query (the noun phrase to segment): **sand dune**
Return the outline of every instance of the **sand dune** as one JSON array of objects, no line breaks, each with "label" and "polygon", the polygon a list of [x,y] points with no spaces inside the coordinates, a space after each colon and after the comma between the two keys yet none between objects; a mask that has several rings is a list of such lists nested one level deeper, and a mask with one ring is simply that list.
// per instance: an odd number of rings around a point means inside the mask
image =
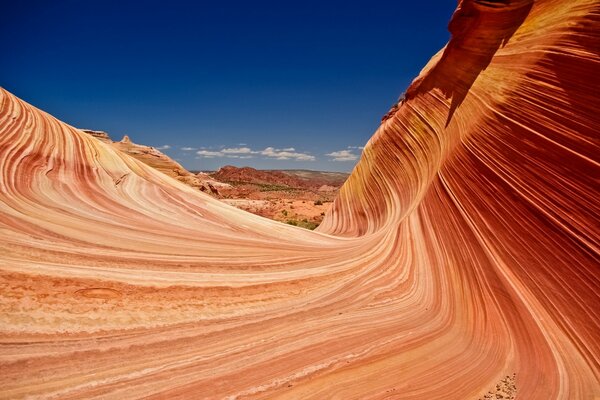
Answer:
[{"label": "sand dune", "polygon": [[361,159],[317,232],[281,224],[228,206],[63,123],[1,89],[0,98],[0,398],[121,399],[132,398],[463,399],[494,398],[543,399],[591,399],[600,396],[599,140],[600,6],[597,1],[478,1],[462,1],[450,24],[453,39],[429,63],[407,91],[405,99],[390,111],[365,149]]}]

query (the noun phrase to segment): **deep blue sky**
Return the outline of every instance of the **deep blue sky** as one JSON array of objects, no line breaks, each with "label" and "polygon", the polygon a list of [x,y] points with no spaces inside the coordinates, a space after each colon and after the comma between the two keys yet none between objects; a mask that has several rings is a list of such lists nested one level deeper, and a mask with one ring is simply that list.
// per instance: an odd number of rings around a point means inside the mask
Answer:
[{"label": "deep blue sky", "polygon": [[[364,145],[377,127],[380,119],[429,59],[448,39],[447,24],[456,5],[452,0],[418,1],[287,2],[233,1],[196,2],[60,1],[3,2],[0,41],[3,56],[0,62],[0,85],[32,104],[77,127],[107,131],[117,141],[126,133],[135,142],[159,147],[169,145],[164,151],[190,169],[214,169],[225,164],[248,165],[260,168],[302,168],[349,171],[356,163],[349,154],[360,154],[360,149],[354,147]],[[336,154],[347,161],[332,161]]]}]

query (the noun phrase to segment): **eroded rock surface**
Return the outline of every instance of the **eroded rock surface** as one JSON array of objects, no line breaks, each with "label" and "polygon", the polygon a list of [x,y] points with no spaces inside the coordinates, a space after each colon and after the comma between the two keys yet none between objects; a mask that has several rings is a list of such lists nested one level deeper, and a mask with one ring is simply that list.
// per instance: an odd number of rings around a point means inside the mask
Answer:
[{"label": "eroded rock surface", "polygon": [[67,125],[0,89],[0,398],[121,399],[136,398],[405,399],[478,399],[512,390],[511,375],[518,400],[594,399],[600,396],[599,154],[599,5],[597,1],[462,1],[451,20],[452,41],[429,63],[407,91],[404,100],[383,121],[317,232],[300,229],[245,213],[157,171],[136,157],[162,162],[161,158],[125,142],[115,146]]}]

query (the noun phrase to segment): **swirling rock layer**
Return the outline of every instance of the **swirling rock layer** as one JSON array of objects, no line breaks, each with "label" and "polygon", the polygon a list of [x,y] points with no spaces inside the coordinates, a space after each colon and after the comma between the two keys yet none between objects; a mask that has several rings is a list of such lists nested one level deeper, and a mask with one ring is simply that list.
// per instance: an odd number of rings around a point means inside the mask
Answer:
[{"label": "swirling rock layer", "polygon": [[194,174],[188,171],[177,162],[166,155],[157,149],[153,147],[133,143],[126,134],[120,142],[113,142],[108,134],[102,131],[82,130],[99,140],[109,144],[114,148],[128,155],[189,186],[212,195],[218,198],[219,193],[217,188],[229,188],[230,185],[219,182],[212,179],[204,173]]},{"label": "swirling rock layer", "polygon": [[462,1],[450,24],[452,39],[412,84],[402,102],[387,115],[317,233],[294,228],[233,209],[0,90],[0,397],[8,398],[329,398],[469,399],[501,394],[522,399],[592,399],[600,395],[600,317],[598,163],[600,5],[595,1],[478,1]]}]

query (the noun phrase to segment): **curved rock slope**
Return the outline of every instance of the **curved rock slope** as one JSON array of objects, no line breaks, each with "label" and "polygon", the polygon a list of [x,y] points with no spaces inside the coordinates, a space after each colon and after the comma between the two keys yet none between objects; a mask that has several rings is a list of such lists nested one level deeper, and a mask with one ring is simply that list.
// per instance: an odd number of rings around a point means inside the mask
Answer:
[{"label": "curved rock slope", "polygon": [[194,174],[188,171],[177,162],[157,149],[153,147],[133,143],[126,134],[120,142],[114,142],[106,132],[82,129],[82,131],[104,142],[109,144],[118,150],[144,163],[173,178],[194,188],[218,197],[218,190],[215,188],[230,188],[230,185],[216,181],[204,173]]},{"label": "curved rock slope", "polygon": [[600,396],[599,146],[600,6],[597,1],[481,1],[461,2],[450,24],[452,38],[409,88],[403,101],[388,113],[318,233],[287,226],[234,209],[169,177],[0,90],[0,398],[121,399],[131,398],[438,399],[516,398],[523,399],[593,399]]}]

